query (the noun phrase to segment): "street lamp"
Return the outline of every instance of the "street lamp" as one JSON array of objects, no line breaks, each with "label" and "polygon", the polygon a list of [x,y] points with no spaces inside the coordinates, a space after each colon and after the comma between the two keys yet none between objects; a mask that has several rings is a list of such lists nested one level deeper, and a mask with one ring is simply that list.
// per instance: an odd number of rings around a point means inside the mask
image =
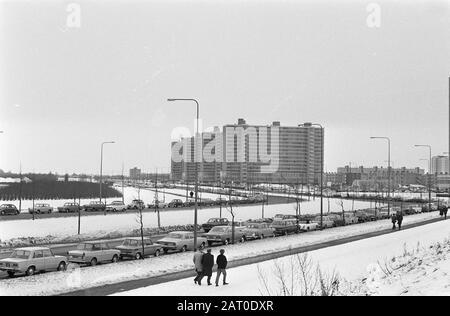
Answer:
[{"label": "street lamp", "polygon": [[370,139],[382,139],[387,141],[388,145],[388,198],[387,196],[388,204],[388,216],[390,216],[390,203],[391,185],[391,142],[389,137],[370,137]]},{"label": "street lamp", "polygon": [[432,166],[431,168],[432,160],[432,149],[430,145],[414,145],[414,147],[424,147],[429,149],[429,163],[428,182],[429,200],[429,207],[428,211],[432,212],[431,211],[431,178]]},{"label": "street lamp", "polygon": [[[198,159],[196,154],[198,154],[198,146],[195,146],[194,151],[195,174],[195,190],[194,213],[194,251],[197,250],[197,220],[198,214],[197,216],[198,210]],[[195,140],[198,139],[199,135],[199,104],[197,100],[196,99],[184,98],[170,98],[166,100],[169,102],[182,101],[186,101],[195,102],[196,104],[196,133],[194,139],[194,146],[195,144]]]},{"label": "street lamp", "polygon": [[[323,184],[324,164],[324,129],[322,125],[317,123],[308,123],[308,126],[315,126],[320,127],[321,131],[321,163],[320,190],[320,228],[322,231],[323,227]],[[299,126],[305,126],[307,125],[303,124]]]},{"label": "street lamp", "polygon": [[[106,142],[102,142],[101,145],[101,153],[100,170],[100,183],[99,187],[100,203],[101,205],[102,199],[102,177],[103,159],[103,146],[106,144],[113,144],[116,142],[112,141],[108,141]],[[104,215],[106,215],[106,206],[104,210]],[[105,207],[106,205],[106,199],[105,201]]]}]

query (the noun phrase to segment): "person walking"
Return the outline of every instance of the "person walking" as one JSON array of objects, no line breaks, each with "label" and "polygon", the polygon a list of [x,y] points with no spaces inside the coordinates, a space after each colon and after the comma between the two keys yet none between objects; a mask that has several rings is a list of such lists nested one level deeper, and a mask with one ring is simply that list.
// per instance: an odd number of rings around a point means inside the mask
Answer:
[{"label": "person walking", "polygon": [[399,229],[400,230],[402,225],[403,219],[403,214],[401,210],[397,211],[397,212],[396,216]]},{"label": "person walking", "polygon": [[203,255],[202,259],[203,271],[203,275],[207,277],[207,282],[208,286],[212,285],[211,280],[213,267],[214,265],[214,257],[211,253],[211,249],[208,249],[206,254]]},{"label": "person walking", "polygon": [[193,261],[195,266],[195,270],[197,274],[197,275],[194,280],[194,283],[200,285],[201,285],[201,281],[203,277],[203,270],[202,259],[204,254],[202,250],[200,249],[201,250],[196,250],[194,254]]},{"label": "person walking", "polygon": [[220,250],[220,255],[218,255],[216,260],[217,266],[217,272],[216,283],[216,287],[219,286],[219,282],[221,274],[223,274],[223,285],[227,285],[226,279],[227,275],[226,271],[227,265],[227,259],[225,255],[224,256],[225,250],[223,249]]},{"label": "person walking", "polygon": [[395,212],[393,215],[392,213],[391,220],[393,225],[392,230],[395,230],[396,229],[396,225],[397,219]]}]

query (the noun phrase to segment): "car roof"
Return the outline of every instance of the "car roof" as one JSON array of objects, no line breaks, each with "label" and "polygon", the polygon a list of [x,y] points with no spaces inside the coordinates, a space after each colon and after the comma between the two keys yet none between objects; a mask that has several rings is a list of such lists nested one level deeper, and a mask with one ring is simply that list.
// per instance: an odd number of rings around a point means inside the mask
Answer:
[{"label": "car roof", "polygon": [[14,249],[16,250],[27,251],[35,251],[48,250],[51,248],[45,247],[25,247],[21,248]]}]

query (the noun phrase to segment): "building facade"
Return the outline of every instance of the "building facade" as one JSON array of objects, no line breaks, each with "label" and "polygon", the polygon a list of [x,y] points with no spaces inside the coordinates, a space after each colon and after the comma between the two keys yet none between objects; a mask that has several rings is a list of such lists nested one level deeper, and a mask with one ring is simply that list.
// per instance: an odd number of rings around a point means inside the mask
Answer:
[{"label": "building facade", "polygon": [[129,170],[129,175],[130,179],[135,180],[139,180],[141,177],[141,169],[140,169],[136,167],[133,168]]},{"label": "building facade", "polygon": [[[213,133],[202,133],[202,146],[197,150],[203,154],[198,161],[199,180],[206,183],[233,182],[243,184],[272,183],[310,184],[319,184],[321,171],[321,161],[324,150],[323,144],[324,132],[320,127],[307,123],[296,126],[281,126],[280,122],[274,122],[270,125],[250,125],[243,119],[239,119],[237,124],[227,124],[220,129],[216,127]],[[171,172],[172,180],[182,180],[186,182],[195,182],[195,161],[194,157],[195,139],[191,138],[172,143],[172,151]],[[184,159],[173,159],[174,153]]]},{"label": "building facade", "polygon": [[431,169],[433,174],[441,175],[445,174],[449,174],[449,160],[448,156],[436,156],[432,157],[432,162]]}]

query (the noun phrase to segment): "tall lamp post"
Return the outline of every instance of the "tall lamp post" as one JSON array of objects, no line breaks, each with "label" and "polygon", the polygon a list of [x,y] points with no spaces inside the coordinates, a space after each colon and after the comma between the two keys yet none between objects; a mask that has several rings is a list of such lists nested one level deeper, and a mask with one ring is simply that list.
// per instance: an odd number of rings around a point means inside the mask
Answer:
[{"label": "tall lamp post", "polygon": [[428,180],[428,184],[429,202],[429,207],[428,211],[432,212],[431,211],[431,181],[432,165],[431,167],[432,161],[432,149],[430,145],[414,145],[414,147],[424,147],[429,149],[429,165]]},{"label": "tall lamp post", "polygon": [[[113,144],[116,142],[112,141],[108,141],[106,142],[102,142],[101,147],[101,153],[100,170],[100,182],[99,187],[100,205],[102,202],[102,177],[103,159],[103,148],[105,144]],[[106,206],[104,210],[104,215],[106,215]],[[106,200],[105,202],[105,207],[106,205]]]},{"label": "tall lamp post", "polygon": [[390,216],[390,204],[391,186],[391,141],[389,137],[370,137],[370,139],[382,139],[387,141],[388,147],[388,194],[387,198],[388,204],[388,216]]},{"label": "tall lamp post", "polygon": [[[320,190],[320,228],[322,231],[323,227],[323,184],[324,164],[324,129],[322,125],[317,123],[312,123],[310,124],[308,123],[309,126],[316,126],[320,128],[321,130],[321,163]],[[305,126],[307,125],[303,124],[299,126]]]},{"label": "tall lamp post", "polygon": [[196,106],[196,134],[194,138],[194,151],[195,173],[195,191],[194,214],[194,251],[197,250],[197,228],[198,206],[198,160],[197,156],[198,152],[198,147],[197,149],[198,144],[195,143],[195,140],[199,139],[199,104],[196,99],[188,98],[170,98],[166,100],[169,102],[182,101],[186,101],[195,102]]}]

